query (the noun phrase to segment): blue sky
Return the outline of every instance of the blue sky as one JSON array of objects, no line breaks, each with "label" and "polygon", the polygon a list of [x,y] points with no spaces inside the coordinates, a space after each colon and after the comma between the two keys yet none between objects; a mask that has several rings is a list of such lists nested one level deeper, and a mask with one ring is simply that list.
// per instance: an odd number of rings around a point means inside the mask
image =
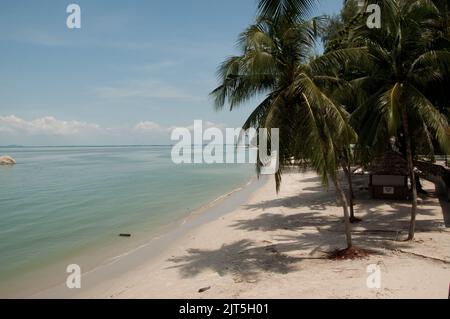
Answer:
[{"label": "blue sky", "polygon": [[[251,110],[251,103],[234,112],[214,111],[208,94],[216,85],[216,68],[225,58],[236,53],[235,44],[238,34],[255,19],[256,0],[182,0],[162,1],[158,0],[96,1],[88,0],[66,1],[57,0],[23,1],[2,1],[0,16],[0,145],[87,145],[110,144],[168,144],[172,126],[192,126],[194,119],[202,119],[206,126],[239,127]],[[68,29],[66,25],[66,7],[71,3],[77,3],[81,8],[81,29]],[[315,14],[338,13],[342,0],[324,0]]]}]

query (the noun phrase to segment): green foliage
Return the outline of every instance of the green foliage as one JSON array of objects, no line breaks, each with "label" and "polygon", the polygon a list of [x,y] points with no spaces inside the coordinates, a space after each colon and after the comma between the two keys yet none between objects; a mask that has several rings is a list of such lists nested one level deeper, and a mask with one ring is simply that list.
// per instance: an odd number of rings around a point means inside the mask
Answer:
[{"label": "green foliage", "polygon": [[280,18],[287,19],[292,22],[292,21],[296,21],[300,18],[305,18],[310,11],[313,7],[317,0],[259,0],[258,9],[258,14],[262,17],[271,19],[274,21],[278,21]]},{"label": "green foliage", "polygon": [[265,93],[266,98],[257,106],[243,125],[244,130],[250,127],[261,128],[280,128],[280,156],[281,168],[276,177],[278,188],[283,167],[295,164],[307,163],[319,172],[326,184],[328,177],[335,178],[338,165],[338,153],[356,139],[354,132],[348,124],[349,115],[341,105],[335,103],[328,95],[336,87],[344,84],[329,67],[331,63],[345,59],[350,52],[334,52],[330,55],[311,60],[311,52],[314,48],[320,19],[293,22],[286,17],[278,17],[277,21],[267,18],[259,18],[256,24],[250,26],[240,35],[238,43],[243,54],[228,59],[219,67],[218,74],[220,85],[211,94],[214,99],[216,108],[221,109],[227,104],[233,109],[251,98]]},{"label": "green foliage", "polygon": [[[433,153],[435,144],[441,152],[450,152],[449,126],[445,111],[448,106],[448,93],[444,91],[448,84],[450,65],[450,53],[439,39],[443,39],[445,32],[442,13],[432,1],[416,0],[384,0],[377,1],[381,8],[383,16],[381,29],[368,29],[364,23],[353,27],[352,36],[347,40],[350,46],[366,51],[369,59],[368,63],[364,66],[357,62],[353,63],[363,75],[350,82],[355,85],[355,89],[347,92],[353,95],[357,108],[352,114],[352,122],[360,135],[360,144],[382,151],[390,138],[395,137],[401,142],[403,131],[403,120],[406,115],[411,132],[415,138],[414,149]],[[343,91],[342,96],[347,94]]]},{"label": "green foliage", "polygon": [[[283,166],[308,164],[318,171],[325,183],[329,177],[335,178],[340,161],[351,161],[354,154],[360,162],[366,163],[389,146],[393,136],[400,151],[405,149],[404,129],[405,117],[409,125],[413,152],[431,155],[435,152],[450,152],[450,146],[448,118],[450,106],[448,91],[450,84],[450,16],[448,0],[371,0],[382,8],[382,29],[369,29],[366,24],[367,14],[357,8],[357,0],[346,0],[339,16],[328,17],[326,24],[323,18],[316,18],[309,21],[302,20],[315,1],[285,0],[259,0],[259,19],[239,36],[238,45],[241,51],[240,55],[228,58],[218,69],[219,86],[211,93],[217,109],[222,109],[226,105],[233,109],[255,97],[264,96],[244,124],[244,128],[279,128],[281,169],[276,178],[279,187]],[[319,34],[324,41],[325,52],[322,56],[311,58]]]}]

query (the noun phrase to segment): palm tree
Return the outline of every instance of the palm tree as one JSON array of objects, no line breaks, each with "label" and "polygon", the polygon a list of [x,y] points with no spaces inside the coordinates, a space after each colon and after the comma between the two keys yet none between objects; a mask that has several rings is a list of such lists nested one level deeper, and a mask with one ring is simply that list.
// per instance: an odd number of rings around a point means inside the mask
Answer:
[{"label": "palm tree", "polygon": [[259,0],[258,7],[258,13],[260,17],[267,18],[271,19],[272,21],[276,21],[280,18],[287,19],[291,21],[295,21],[299,18],[305,18],[317,1],[315,0]]},{"label": "palm tree", "polygon": [[351,167],[354,160],[354,155],[352,149],[349,147],[342,152],[341,161],[341,166],[347,179],[348,188],[348,199],[350,210],[350,223],[355,223],[361,221],[361,219],[356,217],[354,211],[354,201],[355,197],[353,187],[352,174]]},{"label": "palm tree", "polygon": [[328,95],[336,85],[341,85],[341,80],[327,71],[330,61],[342,60],[343,55],[333,53],[332,57],[323,57],[311,60],[310,54],[315,45],[315,41],[317,22],[302,22],[294,21],[289,17],[277,16],[276,20],[266,17],[261,17],[240,36],[239,43],[242,53],[241,55],[228,58],[220,67],[218,73],[220,84],[212,93],[217,109],[221,109],[228,103],[231,110],[255,96],[264,96],[263,101],[257,106],[244,124],[243,129],[251,127],[260,128],[279,128],[280,136],[280,169],[275,176],[278,191],[280,184],[283,167],[295,164],[300,165],[306,162],[318,172],[325,184],[330,180],[334,183],[342,204],[344,214],[347,248],[352,248],[352,243],[347,198],[341,186],[337,172],[342,152],[356,137],[348,122],[349,115],[342,106],[334,102]]},{"label": "palm tree", "polygon": [[413,158],[417,144],[413,144],[413,137],[422,136],[431,153],[435,141],[443,151],[448,151],[450,147],[449,126],[446,116],[439,111],[427,89],[431,87],[445,89],[443,85],[448,78],[450,66],[450,53],[436,44],[436,34],[441,31],[438,27],[443,18],[438,8],[432,1],[418,0],[377,0],[383,12],[382,29],[367,29],[362,19],[359,26],[353,29],[349,43],[362,51],[367,52],[370,62],[365,67],[367,74],[352,81],[356,88],[353,92],[364,95],[364,101],[352,115],[354,122],[360,124],[357,128],[362,143],[371,147],[385,145],[389,138],[395,136],[398,141],[403,141],[401,146],[405,150],[411,186],[411,217],[408,240],[414,239],[417,205],[417,194]]},{"label": "palm tree", "polygon": [[[431,27],[434,31],[432,38],[432,46],[436,49],[450,51],[450,3],[446,0],[432,0],[439,12],[436,18],[429,21]],[[432,102],[439,108],[440,112],[445,113],[450,117],[450,106],[448,102],[448,93],[447,88],[450,87],[450,77],[442,78],[443,85],[437,87],[431,84],[426,90],[428,94],[432,99]]]},{"label": "palm tree", "polygon": [[[325,25],[322,29],[321,35],[326,54],[335,51],[346,51],[342,49],[349,48],[348,40],[354,27],[358,25],[363,17],[363,13],[358,6],[358,1],[354,0],[346,0],[339,15],[331,16],[327,16]],[[361,153],[359,149],[356,153],[353,149],[349,147],[343,151],[341,158],[341,165],[347,179],[348,187],[348,199],[350,210],[350,223],[362,221],[354,215],[354,196],[351,167],[356,161],[360,162],[364,159],[360,157]],[[332,93],[333,99],[343,105],[348,113],[352,113],[359,104],[358,96],[362,94],[349,94],[353,88],[352,86],[344,86]],[[351,81],[363,74],[356,69],[350,69],[348,63],[343,63],[339,64],[335,63],[335,65],[330,65],[330,68],[334,68],[334,73],[347,81]]]}]

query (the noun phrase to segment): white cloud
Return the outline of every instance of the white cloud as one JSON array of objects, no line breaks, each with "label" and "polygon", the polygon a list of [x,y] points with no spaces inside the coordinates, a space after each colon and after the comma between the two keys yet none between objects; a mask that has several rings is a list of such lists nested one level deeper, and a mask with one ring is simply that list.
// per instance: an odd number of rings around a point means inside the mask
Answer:
[{"label": "white cloud", "polygon": [[103,130],[99,125],[90,123],[82,122],[74,120],[69,121],[59,120],[52,116],[48,116],[28,121],[14,115],[8,116],[0,116],[0,131],[11,133],[43,134],[48,135],[59,135],[63,136],[97,132],[102,132]]},{"label": "white cloud", "polygon": [[[185,128],[192,132],[194,129],[194,125],[190,124],[185,126],[162,126],[159,124],[152,121],[142,121],[134,125],[133,132],[142,133],[168,133],[172,132],[175,128]],[[208,121],[203,121],[202,126],[203,130],[210,128],[217,128],[223,131],[225,130],[226,126],[225,124],[219,124]]]},{"label": "white cloud", "polygon": [[141,121],[134,126],[133,130],[134,132],[143,133],[158,132],[162,132],[166,130],[157,123],[150,121]]},{"label": "white cloud", "polygon": [[[226,129],[226,125],[224,124],[216,123],[208,121],[203,121],[202,124],[203,131],[209,128],[217,128],[223,131]],[[194,129],[194,124],[191,124],[187,126],[172,126],[167,129],[170,131],[171,131],[176,128],[186,128],[190,131],[193,131]]]},{"label": "white cloud", "polygon": [[[171,133],[175,126],[164,125],[150,120],[143,120],[138,122],[134,125],[127,125],[115,127],[104,127],[94,123],[72,120],[62,120],[58,119],[53,116],[46,116],[28,120],[15,115],[0,116],[0,143],[7,144],[36,145],[89,145],[112,144],[148,144],[171,143],[170,139]],[[225,125],[203,120],[203,132],[209,128],[216,127],[224,132]],[[184,127],[193,132],[193,121],[176,127]]]}]

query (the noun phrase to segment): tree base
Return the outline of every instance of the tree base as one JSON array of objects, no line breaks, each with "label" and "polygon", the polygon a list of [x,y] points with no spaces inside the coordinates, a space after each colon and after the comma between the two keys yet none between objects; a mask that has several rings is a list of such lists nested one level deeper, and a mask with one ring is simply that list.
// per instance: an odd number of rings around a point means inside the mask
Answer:
[{"label": "tree base", "polygon": [[356,259],[361,259],[367,257],[369,254],[369,252],[361,248],[353,247],[349,248],[348,248],[340,250],[335,250],[329,253],[328,256],[329,259],[337,260]]},{"label": "tree base", "polygon": [[350,223],[357,223],[362,221],[363,220],[359,218],[352,216],[354,217],[350,217],[349,219]]}]

